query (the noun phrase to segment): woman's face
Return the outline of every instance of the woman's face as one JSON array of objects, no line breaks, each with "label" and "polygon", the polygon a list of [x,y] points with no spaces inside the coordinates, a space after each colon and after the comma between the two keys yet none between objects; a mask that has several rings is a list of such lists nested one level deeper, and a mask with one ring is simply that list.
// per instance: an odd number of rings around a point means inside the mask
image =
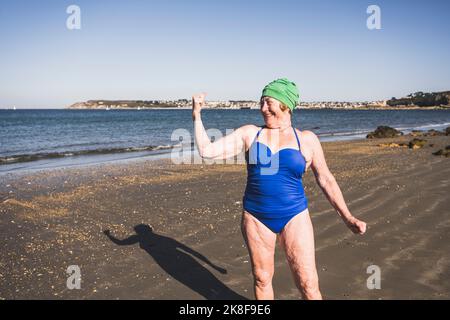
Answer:
[{"label": "woman's face", "polygon": [[286,122],[290,116],[288,108],[284,111],[281,110],[281,103],[277,100],[273,98],[269,97],[263,96],[260,101],[260,110],[263,116],[265,123],[268,128],[279,128],[282,124]]}]

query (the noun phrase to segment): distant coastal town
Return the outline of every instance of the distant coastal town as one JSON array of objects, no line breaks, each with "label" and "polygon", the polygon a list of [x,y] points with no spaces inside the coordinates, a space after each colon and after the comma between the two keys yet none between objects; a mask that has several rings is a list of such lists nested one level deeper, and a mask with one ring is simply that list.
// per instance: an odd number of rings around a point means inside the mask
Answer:
[{"label": "distant coastal town", "polygon": [[[394,97],[388,100],[355,102],[329,101],[317,102],[300,102],[297,107],[300,109],[426,109],[450,109],[450,91],[429,93],[417,92],[402,98],[397,99]],[[89,100],[85,102],[78,102],[73,104],[68,107],[70,109],[103,109],[107,110],[116,109],[135,109],[139,110],[150,109],[190,109],[192,102],[188,99],[180,99],[176,100]],[[230,100],[226,101],[208,101],[204,109],[259,109],[259,101],[247,100]]]}]

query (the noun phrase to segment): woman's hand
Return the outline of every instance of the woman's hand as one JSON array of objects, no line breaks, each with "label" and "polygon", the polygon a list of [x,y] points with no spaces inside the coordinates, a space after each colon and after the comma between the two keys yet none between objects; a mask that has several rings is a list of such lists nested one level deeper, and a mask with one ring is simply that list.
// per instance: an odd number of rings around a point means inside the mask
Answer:
[{"label": "woman's hand", "polygon": [[352,217],[349,218],[345,220],[345,222],[348,227],[353,233],[358,234],[364,234],[366,231],[366,223],[352,216]]},{"label": "woman's hand", "polygon": [[193,106],[192,108],[193,112],[193,116],[199,115],[202,107],[204,106],[205,102],[205,98],[207,94],[208,93],[199,93],[201,94],[196,94],[192,96],[192,100]]}]

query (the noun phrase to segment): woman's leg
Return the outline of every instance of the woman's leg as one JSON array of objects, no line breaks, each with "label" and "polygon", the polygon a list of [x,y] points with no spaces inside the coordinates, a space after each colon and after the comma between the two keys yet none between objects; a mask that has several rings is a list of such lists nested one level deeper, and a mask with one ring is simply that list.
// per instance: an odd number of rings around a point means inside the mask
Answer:
[{"label": "woman's leg", "polygon": [[276,235],[262,223],[249,213],[244,210],[243,212],[241,225],[242,231],[249,253],[252,267],[252,271],[254,278],[254,290],[256,299],[260,300],[261,299],[270,300],[274,298],[272,283],[272,280],[274,272],[274,256],[276,241]]},{"label": "woman's leg", "polygon": [[304,299],[322,299],[319,287],[318,276],[315,261],[314,234],[309,212],[308,210],[297,215],[289,221],[280,234],[280,241],[286,253],[286,256],[296,284]]}]

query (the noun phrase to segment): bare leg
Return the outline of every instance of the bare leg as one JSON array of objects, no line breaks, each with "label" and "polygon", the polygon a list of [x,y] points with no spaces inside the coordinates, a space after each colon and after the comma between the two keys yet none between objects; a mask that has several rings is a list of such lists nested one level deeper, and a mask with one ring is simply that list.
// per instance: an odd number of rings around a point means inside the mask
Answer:
[{"label": "bare leg", "polygon": [[274,296],[272,284],[272,280],[274,272],[274,257],[276,241],[276,235],[262,223],[249,213],[244,210],[241,224],[242,232],[248,248],[252,266],[252,271],[254,278],[254,290],[256,299],[273,300]]},{"label": "bare leg", "polygon": [[304,299],[323,299],[319,289],[318,276],[315,261],[314,235],[311,220],[309,215],[309,211],[305,211],[292,218],[282,231],[280,235],[281,243],[286,253],[286,256],[297,287],[300,291]]}]

